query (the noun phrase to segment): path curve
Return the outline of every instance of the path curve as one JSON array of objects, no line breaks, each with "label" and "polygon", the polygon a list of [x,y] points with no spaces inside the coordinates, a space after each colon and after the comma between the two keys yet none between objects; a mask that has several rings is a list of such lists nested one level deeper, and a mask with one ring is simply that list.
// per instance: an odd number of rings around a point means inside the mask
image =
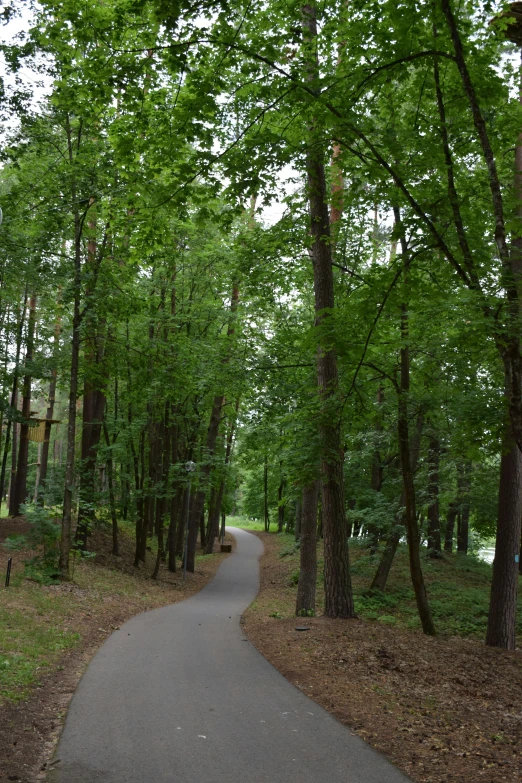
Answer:
[{"label": "path curve", "polygon": [[235,552],[222,563],[215,578],[201,592],[183,602],[137,615],[112,634],[100,649],[86,671],[73,698],[48,781],[54,783],[270,783],[407,783],[408,779],[393,766],[282,677],[245,638],[239,624],[240,614],[257,595],[259,587],[259,558],[264,548],[258,537],[235,528],[228,528],[238,542]]}]

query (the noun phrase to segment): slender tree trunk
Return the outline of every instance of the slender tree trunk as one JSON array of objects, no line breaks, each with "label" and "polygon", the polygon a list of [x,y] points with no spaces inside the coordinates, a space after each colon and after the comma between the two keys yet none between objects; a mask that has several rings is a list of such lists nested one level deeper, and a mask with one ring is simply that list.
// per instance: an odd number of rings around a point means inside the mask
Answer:
[{"label": "slender tree trunk", "polygon": [[[10,479],[8,493],[8,504],[9,516],[15,516],[15,504],[16,494],[15,490],[16,486],[16,473],[20,425],[15,421],[13,421],[12,430],[11,464]],[[15,395],[14,410],[19,412],[19,399],[18,388]]]},{"label": "slender tree trunk", "polygon": [[23,383],[22,416],[24,420],[20,428],[20,438],[14,495],[13,515],[18,516],[21,512],[21,506],[27,500],[27,477],[29,446],[29,421],[31,413],[32,372],[30,366],[33,360],[36,317],[36,295],[34,294],[30,297],[26,353],[26,372]]},{"label": "slender tree trunk", "polygon": [[264,528],[265,532],[269,532],[270,526],[269,512],[268,499],[268,458],[265,454],[264,461]]},{"label": "slender tree trunk", "polygon": [[317,564],[317,518],[319,487],[319,481],[317,480],[304,487],[302,497],[300,560],[300,568],[296,604],[296,616],[315,614],[316,598]]},{"label": "slender tree trunk", "polygon": [[[73,511],[73,498],[75,475],[76,405],[78,390],[79,358],[80,354],[80,331],[81,319],[80,308],[81,286],[81,221],[79,213],[74,210],[74,272],[72,336],[67,435],[67,451],[64,488],[64,494],[59,565],[62,579],[70,580],[70,552],[72,541]],[[72,143],[70,129],[68,127],[69,147],[71,157]],[[72,204],[76,204],[76,193],[73,187]]]},{"label": "slender tree trunk", "polygon": [[106,460],[107,468],[109,494],[110,508],[112,527],[112,554],[118,557],[119,553],[118,528],[114,490],[113,469],[113,459],[110,451],[111,445],[106,420],[104,417],[103,428],[106,445],[108,449]]},{"label": "slender tree trunk", "polygon": [[206,549],[207,554],[212,553],[215,539],[219,534],[219,523],[226,482],[226,471],[230,463],[236,423],[240,404],[240,397],[236,399],[234,415],[231,418],[227,436],[224,464],[224,468],[225,474],[221,479],[218,490],[216,494],[214,506],[212,509],[212,517],[210,523],[210,529]]},{"label": "slender tree trunk", "polygon": [[[48,406],[46,413],[46,424],[42,449],[39,482],[41,489],[38,496],[38,503],[44,504],[45,485],[47,478],[48,464],[52,421],[54,413],[54,411],[57,377],[57,368],[55,364],[51,371],[51,378],[49,388]],[[61,328],[61,320],[59,315],[56,320],[54,336],[54,352],[56,361],[58,351]]]},{"label": "slender tree trunk", "polygon": [[198,533],[201,518],[204,508],[207,485],[212,467],[211,461],[213,457],[216,444],[224,398],[221,394],[214,397],[207,435],[206,444],[206,460],[201,466],[199,472],[199,477],[200,485],[197,491],[194,495],[194,501],[190,513],[189,529],[187,551],[187,561],[186,565],[187,571],[193,573],[195,565],[195,556]]},{"label": "slender tree trunk", "polygon": [[[349,566],[349,557],[343,481],[343,454],[339,421],[337,357],[333,349],[324,342],[324,326],[335,306],[330,229],[325,172],[320,139],[312,126],[309,132],[306,159],[308,200],[310,209],[311,253],[313,261],[316,326],[318,333],[317,373],[320,404],[319,431],[324,548],[325,616],[347,618],[355,616]],[[316,45],[317,37],[317,11],[315,5],[307,4],[302,7],[307,77],[315,91],[319,73]]]},{"label": "slender tree trunk", "polygon": [[284,528],[285,514],[285,509],[283,503],[283,498],[284,494],[285,484],[284,478],[282,470],[282,463],[280,460],[280,481],[278,489],[278,533],[282,533]]},{"label": "slender tree trunk", "polygon": [[453,549],[453,542],[455,526],[455,522],[458,512],[458,502],[453,501],[449,504],[445,534],[444,547],[444,552],[452,553]]},{"label": "slender tree trunk", "polygon": [[[383,479],[383,468],[380,451],[378,447],[374,449],[372,456],[371,475],[371,489],[375,492],[381,492]],[[381,410],[384,399],[384,390],[380,384],[377,394],[377,410],[374,428],[375,435],[377,439],[382,431],[382,415]],[[369,525],[367,530],[369,541],[371,554],[375,554],[379,545],[380,532],[376,524]]]},{"label": "slender tree trunk", "polygon": [[[386,588],[387,582],[391,568],[400,540],[406,529],[406,520],[405,513],[401,512],[400,516],[397,521],[387,541],[386,546],[371,585],[370,590],[384,592]],[[417,469],[420,453],[420,445],[424,419],[421,412],[417,418],[416,428],[410,448],[410,457],[413,474]],[[402,509],[405,505],[404,489],[401,494],[399,504]]]},{"label": "slender tree trunk", "polygon": [[435,627],[431,616],[422,571],[420,557],[420,534],[417,520],[414,478],[410,453],[408,400],[410,387],[409,330],[409,315],[407,294],[409,263],[408,250],[398,208],[394,208],[396,226],[401,228],[401,244],[404,269],[403,282],[406,295],[405,300],[401,306],[401,322],[400,381],[398,389],[398,433],[405,502],[405,512],[410,570],[411,577],[422,627],[425,634],[435,635]]},{"label": "slender tree trunk", "polygon": [[469,542],[469,525],[470,503],[469,496],[472,464],[468,461],[458,465],[458,472],[459,518],[457,542],[457,551],[462,554],[467,554]]},{"label": "slender tree trunk", "polygon": [[[295,516],[295,528],[294,532],[295,538],[295,542],[300,541],[301,534],[302,516],[302,510],[301,495],[296,499]],[[316,536],[316,530],[315,533]]]},{"label": "slender tree trunk", "polygon": [[440,443],[438,439],[432,436],[430,439],[428,455],[428,496],[429,500],[428,511],[428,555],[432,558],[441,558],[442,552],[439,505],[439,473],[440,451]]},{"label": "slender tree trunk", "polygon": [[10,441],[11,429],[14,433],[12,416],[16,410],[17,404],[18,378],[20,356],[27,301],[27,290],[26,288],[23,304],[18,319],[16,333],[16,349],[10,405],[11,415],[7,422],[3,456],[0,477],[0,504],[3,500],[5,487],[5,480]]}]

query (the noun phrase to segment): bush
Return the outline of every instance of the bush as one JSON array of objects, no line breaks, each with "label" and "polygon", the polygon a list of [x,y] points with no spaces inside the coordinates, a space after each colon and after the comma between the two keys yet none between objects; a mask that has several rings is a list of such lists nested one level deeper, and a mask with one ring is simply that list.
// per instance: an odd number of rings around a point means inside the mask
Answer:
[{"label": "bush", "polygon": [[6,542],[7,548],[11,550],[20,550],[25,548],[40,549],[40,553],[24,562],[26,576],[44,584],[49,584],[59,578],[58,560],[59,556],[59,542],[62,528],[56,522],[49,509],[36,504],[26,504],[21,506],[21,510],[30,526],[28,533],[24,535],[9,537]]}]

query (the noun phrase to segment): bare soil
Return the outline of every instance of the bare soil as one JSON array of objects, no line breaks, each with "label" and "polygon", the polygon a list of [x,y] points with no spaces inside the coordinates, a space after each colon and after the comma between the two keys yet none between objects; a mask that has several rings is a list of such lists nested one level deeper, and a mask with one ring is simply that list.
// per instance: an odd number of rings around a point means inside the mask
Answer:
[{"label": "bare soil", "polygon": [[[279,619],[271,616],[275,606],[286,607],[295,600],[295,589],[290,578],[295,565],[278,557],[280,546],[276,535],[259,533],[265,545],[265,553],[261,562],[261,590],[258,598],[244,615],[244,629],[258,650],[291,682],[385,756],[417,783],[520,783],[522,776],[522,655],[489,648],[477,640],[458,638],[429,638],[417,632],[360,620],[334,620],[323,617]],[[310,627],[308,631],[296,632],[296,626]]]},{"label": "bare soil", "polygon": [[[65,651],[49,666],[24,700],[15,703],[7,702],[0,704],[0,781],[19,781],[23,783],[35,783],[44,779],[55,747],[61,731],[69,703],[79,681],[91,658],[109,635],[124,622],[140,612],[181,601],[202,589],[213,577],[226,554],[220,554],[196,560],[196,573],[187,575],[187,581],[183,583],[181,571],[171,575],[163,565],[157,582],[149,579],[154,566],[152,556],[144,569],[136,570],[133,566],[133,542],[128,537],[120,536],[120,557],[111,555],[111,539],[109,534],[96,530],[89,542],[90,549],[98,554],[94,560],[86,560],[77,565],[77,575],[85,585],[86,571],[104,577],[108,574],[107,585],[100,594],[100,578],[98,582],[96,600],[90,600],[89,590],[74,583],[41,586],[42,592],[69,594],[75,609],[72,618],[67,616],[67,628],[80,634],[79,645]],[[13,519],[0,519],[0,543],[12,534],[24,534],[27,526],[23,518]],[[134,589],[129,593],[127,578],[125,594],[119,589],[117,572],[123,572],[134,580]],[[14,559],[13,577],[23,570],[23,560],[29,553],[20,551]],[[0,588],[0,601],[4,583],[3,573]],[[2,565],[7,558],[7,553],[2,553]],[[233,539],[227,536],[226,543],[233,543]],[[114,583],[114,593],[109,586]]]}]

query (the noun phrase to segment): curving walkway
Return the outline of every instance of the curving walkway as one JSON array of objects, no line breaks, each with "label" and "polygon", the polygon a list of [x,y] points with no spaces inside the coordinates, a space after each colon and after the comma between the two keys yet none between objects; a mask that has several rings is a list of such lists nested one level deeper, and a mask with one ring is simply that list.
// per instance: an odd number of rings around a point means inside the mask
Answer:
[{"label": "curving walkway", "polygon": [[48,783],[258,783],[407,783],[408,779],[377,753],[284,679],[246,639],[239,625],[240,614],[256,596],[259,585],[259,559],[264,547],[255,535],[229,527],[237,542],[237,550],[221,564],[215,579],[200,592],[186,601],[139,615],[114,632],[97,653],[80,682],[70,707]]}]

